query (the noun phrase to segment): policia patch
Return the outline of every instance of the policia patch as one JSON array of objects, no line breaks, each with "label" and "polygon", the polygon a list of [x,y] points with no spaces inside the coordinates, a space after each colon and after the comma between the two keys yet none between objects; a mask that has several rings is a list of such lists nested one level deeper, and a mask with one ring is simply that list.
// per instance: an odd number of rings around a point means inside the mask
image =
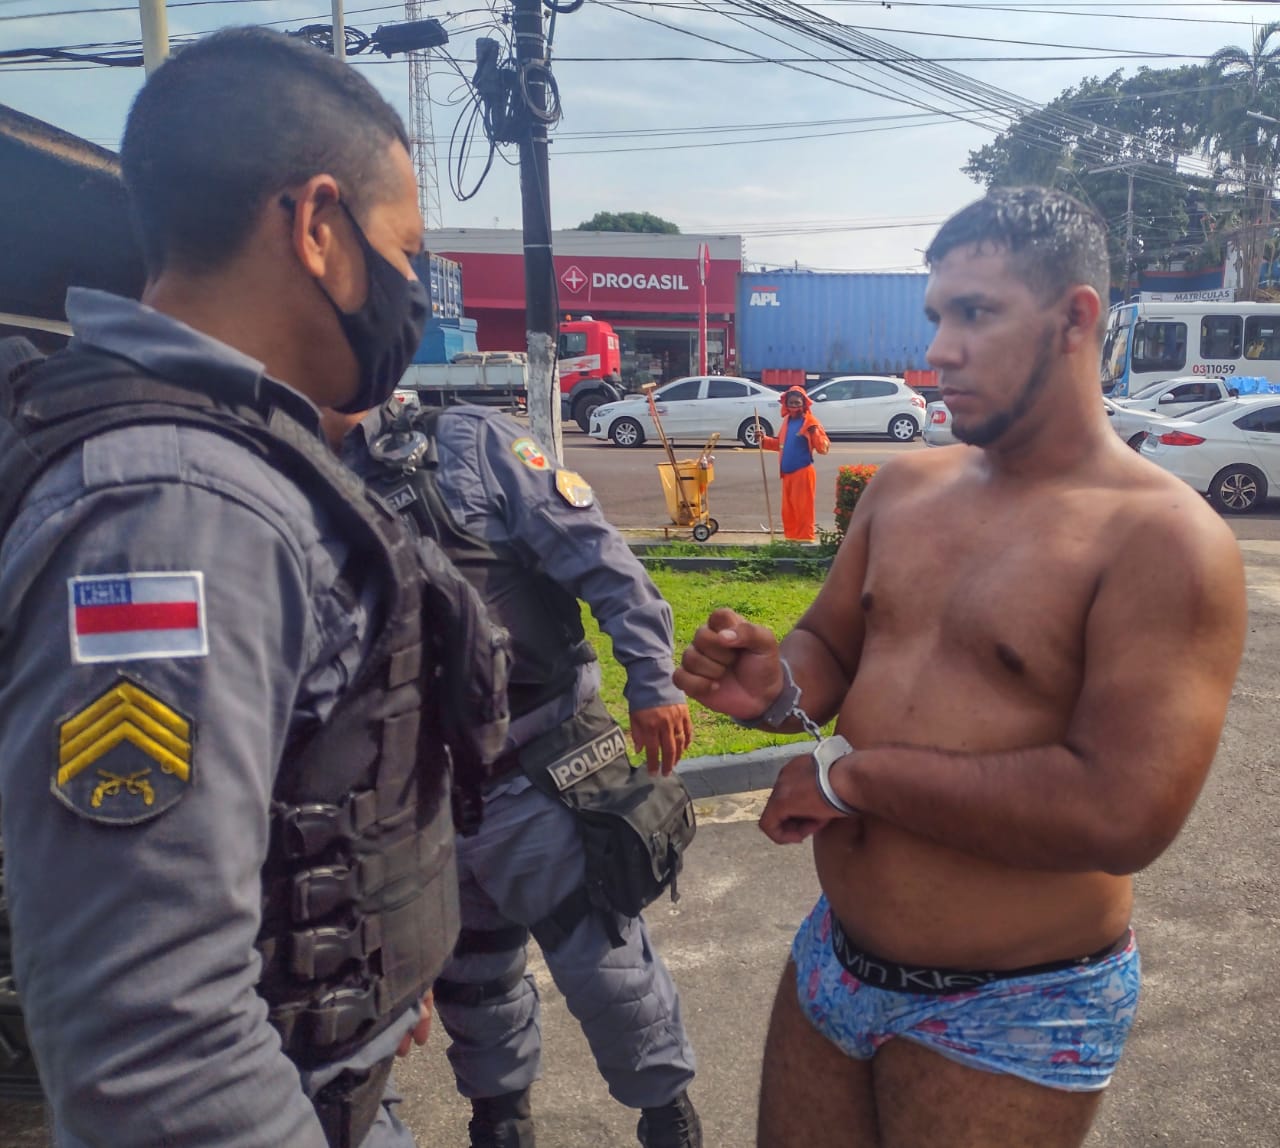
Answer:
[{"label": "policia patch", "polygon": [[57,724],[58,759],[51,786],[54,796],[72,811],[89,820],[105,824],[132,825],[154,818],[174,805],[186,793],[194,779],[194,724],[192,719],[165,702],[134,677],[121,673],[114,684]]}]

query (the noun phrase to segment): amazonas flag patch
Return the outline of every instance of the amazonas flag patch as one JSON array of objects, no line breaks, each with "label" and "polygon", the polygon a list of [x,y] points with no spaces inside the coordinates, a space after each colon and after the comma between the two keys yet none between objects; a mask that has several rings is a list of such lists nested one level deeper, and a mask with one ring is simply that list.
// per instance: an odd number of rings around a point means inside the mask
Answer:
[{"label": "amazonas flag patch", "polygon": [[70,617],[69,622],[72,662],[77,664],[207,656],[208,646],[202,571],[188,572],[140,572],[74,577],[68,580]]}]

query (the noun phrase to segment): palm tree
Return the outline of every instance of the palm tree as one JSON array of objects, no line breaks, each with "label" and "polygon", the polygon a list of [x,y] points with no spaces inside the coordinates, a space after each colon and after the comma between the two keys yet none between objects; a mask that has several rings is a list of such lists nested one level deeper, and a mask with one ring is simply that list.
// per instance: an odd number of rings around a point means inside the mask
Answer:
[{"label": "palm tree", "polygon": [[[1215,157],[1228,181],[1242,186],[1244,205],[1240,235],[1242,289],[1239,297],[1250,301],[1256,296],[1261,245],[1270,230],[1270,212],[1280,140],[1280,20],[1257,28],[1250,50],[1228,45],[1212,55],[1209,66],[1226,80],[1244,81],[1219,97],[1206,150]],[[1247,112],[1258,112],[1273,122],[1253,118]]]}]

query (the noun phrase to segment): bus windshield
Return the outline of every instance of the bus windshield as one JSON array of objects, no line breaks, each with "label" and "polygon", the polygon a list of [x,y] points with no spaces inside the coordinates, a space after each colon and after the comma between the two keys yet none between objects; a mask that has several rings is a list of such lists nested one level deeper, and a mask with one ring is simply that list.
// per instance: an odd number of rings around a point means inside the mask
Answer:
[{"label": "bus windshield", "polygon": [[1154,321],[1142,321],[1135,324],[1133,340],[1132,368],[1135,373],[1156,371],[1173,372],[1181,371],[1186,363],[1187,337],[1187,323],[1174,321],[1158,320]]}]

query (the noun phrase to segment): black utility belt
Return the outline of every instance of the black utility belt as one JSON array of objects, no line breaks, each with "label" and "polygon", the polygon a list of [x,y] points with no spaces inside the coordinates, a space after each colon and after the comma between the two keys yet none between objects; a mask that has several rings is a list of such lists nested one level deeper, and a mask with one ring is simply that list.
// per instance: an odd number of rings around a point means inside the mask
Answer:
[{"label": "black utility belt", "polygon": [[968,970],[904,965],[869,953],[854,945],[833,914],[831,934],[833,952],[843,967],[856,979],[867,986],[891,991],[924,995],[943,995],[968,991],[999,981],[1029,977],[1097,964],[1128,947],[1131,935],[1129,929],[1113,942],[1089,955],[1006,970]]},{"label": "black utility belt", "polygon": [[625,734],[597,696],[565,721],[539,735],[528,743],[499,757],[494,764],[489,786],[499,784],[522,772],[540,789],[552,796],[559,796],[574,785],[614,763],[630,765]]}]

